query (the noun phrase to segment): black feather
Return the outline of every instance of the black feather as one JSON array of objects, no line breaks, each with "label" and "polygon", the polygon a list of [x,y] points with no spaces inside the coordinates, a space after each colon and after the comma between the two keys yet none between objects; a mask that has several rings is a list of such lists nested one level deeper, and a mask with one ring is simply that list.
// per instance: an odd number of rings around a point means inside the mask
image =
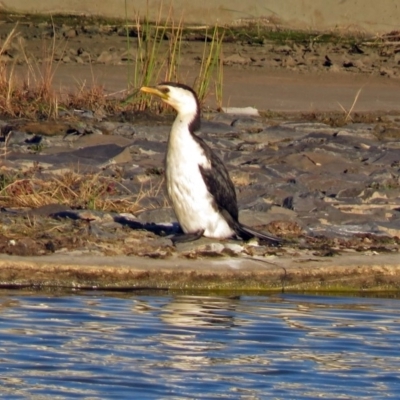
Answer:
[{"label": "black feather", "polygon": [[230,226],[235,232],[238,237],[243,240],[247,241],[255,237],[268,242],[273,245],[279,245],[282,243],[282,239],[276,237],[268,233],[260,232],[240,223],[238,220],[233,220],[231,216],[225,211],[222,211],[221,213]]},{"label": "black feather", "polygon": [[254,237],[268,242],[273,245],[279,245],[283,242],[282,239],[276,237],[270,234],[262,232],[257,231],[250,227],[248,227],[240,223],[239,223],[237,228],[235,232],[240,238],[244,240],[248,240]]},{"label": "black feather", "polygon": [[204,180],[209,193],[213,196],[214,204],[214,208],[221,213],[229,225],[234,231],[238,237],[245,241],[255,237],[265,240],[274,245],[281,243],[280,239],[269,234],[257,231],[240,223],[238,219],[239,214],[238,211],[236,194],[234,185],[224,164],[220,158],[216,155],[202,139],[193,134],[193,137],[203,150],[208,160],[210,160],[211,168],[206,168],[199,166],[200,171]]},{"label": "black feather", "polygon": [[228,172],[224,164],[221,160],[208,146],[202,139],[194,135],[193,136],[194,138],[204,151],[205,155],[210,162],[212,168],[206,168],[199,165],[200,171],[206,185],[208,192],[213,196],[214,204],[214,208],[221,213],[227,213],[234,223],[238,221],[238,211],[236,194],[235,189]]}]

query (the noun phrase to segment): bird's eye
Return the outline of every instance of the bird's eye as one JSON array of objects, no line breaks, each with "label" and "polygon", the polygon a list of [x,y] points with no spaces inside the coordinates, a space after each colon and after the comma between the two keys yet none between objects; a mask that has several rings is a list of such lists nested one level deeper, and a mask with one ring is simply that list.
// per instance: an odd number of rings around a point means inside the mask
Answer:
[{"label": "bird's eye", "polygon": [[169,93],[170,89],[167,87],[163,87],[159,89],[161,90],[160,91],[165,94]]}]

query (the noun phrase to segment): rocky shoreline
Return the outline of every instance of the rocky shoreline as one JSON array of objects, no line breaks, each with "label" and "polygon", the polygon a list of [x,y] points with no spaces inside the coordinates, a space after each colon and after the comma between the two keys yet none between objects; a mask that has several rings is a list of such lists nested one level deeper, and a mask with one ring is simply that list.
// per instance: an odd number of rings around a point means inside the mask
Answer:
[{"label": "rocky shoreline", "polygon": [[[122,115],[112,120],[97,117],[90,112],[67,112],[58,122],[0,121],[3,144],[3,153],[0,164],[2,181],[0,250],[2,254],[32,258],[65,257],[78,261],[82,258],[106,257],[111,264],[122,256],[132,260],[159,260],[170,263],[187,261],[188,269],[193,260],[205,264],[231,260],[245,263],[250,258],[265,260],[275,266],[285,260],[287,266],[297,259],[327,262],[332,266],[346,259],[374,258],[374,264],[382,256],[396,260],[400,247],[400,157],[398,137],[400,119],[395,116],[382,116],[378,123],[349,123],[339,127],[287,117],[280,119],[222,113],[211,113],[204,116],[201,136],[216,150],[227,165],[237,190],[241,221],[260,230],[264,229],[285,239],[285,245],[277,248],[259,242],[219,241],[207,239],[174,246],[168,236],[180,230],[163,191],[163,162],[172,116],[155,117],[151,124],[148,116]],[[104,211],[94,210],[90,201],[78,198],[73,207],[63,204],[61,192],[50,201],[35,207],[35,201],[43,201],[43,192],[70,185],[66,190],[77,191],[78,180],[65,181],[65,176],[73,173],[77,177],[90,177],[92,186],[99,185],[103,189],[92,196],[111,202],[110,210],[103,204]],[[14,276],[10,278],[10,259],[5,258],[0,269],[1,281],[7,284],[13,283],[41,285],[57,279]],[[86,277],[84,282],[96,285],[97,280]],[[378,283],[374,280],[370,287],[376,288]]]},{"label": "rocky shoreline", "polygon": [[[400,118],[397,112],[355,113],[345,109],[339,114],[281,114],[266,112],[254,115],[226,112],[206,112],[203,116],[201,135],[226,163],[237,190],[241,222],[260,230],[266,230],[285,239],[282,247],[270,247],[263,242],[217,241],[206,239],[174,246],[169,236],[180,230],[163,188],[163,163],[167,139],[173,117],[126,111],[109,115],[100,107],[96,111],[64,108],[55,120],[0,119],[0,280],[3,286],[133,287],[216,289],[280,289],[284,270],[285,286],[296,290],[335,289],[398,289],[400,236]],[[295,41],[283,44],[241,38],[224,43],[224,68],[271,71],[276,69],[315,74],[337,72],[399,77],[400,66],[396,35],[374,45],[363,39],[359,42]],[[26,61],[46,62],[43,52],[43,40],[65,40],[65,46],[57,46],[52,60],[64,64],[89,66],[93,63],[115,65],[132,62],[134,54],[126,55],[126,33],[111,25],[65,24],[53,25],[46,22],[33,22],[28,20],[19,24],[18,40],[1,55],[1,63],[26,66]],[[182,51],[182,66],[189,70],[199,65],[204,43],[201,33],[188,32]],[[0,26],[0,35],[4,39],[16,22],[8,17]]]}]

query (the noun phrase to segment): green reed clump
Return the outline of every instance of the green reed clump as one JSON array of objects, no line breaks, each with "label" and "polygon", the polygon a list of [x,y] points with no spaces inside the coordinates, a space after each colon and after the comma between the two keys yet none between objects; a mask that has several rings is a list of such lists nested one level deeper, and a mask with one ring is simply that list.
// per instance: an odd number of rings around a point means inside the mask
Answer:
[{"label": "green reed clump", "polygon": [[[130,104],[134,109],[141,110],[149,108],[153,109],[157,107],[162,109],[164,106],[159,103],[155,103],[152,97],[142,95],[138,90],[143,86],[153,85],[161,81],[179,81],[193,86],[198,94],[200,102],[203,102],[208,95],[213,83],[215,84],[215,92],[218,105],[222,102],[222,83],[223,77],[221,53],[224,33],[215,25],[210,36],[208,27],[205,32],[204,49],[198,73],[193,82],[185,82],[185,78],[180,73],[181,52],[182,44],[184,40],[183,35],[184,26],[182,17],[177,21],[172,18],[172,8],[170,8],[166,19],[162,19],[163,9],[161,4],[156,22],[150,22],[148,12],[143,21],[139,15],[135,17],[135,25],[129,25],[126,14],[127,51],[134,54],[134,64],[129,66],[133,71],[128,73],[128,86],[133,93],[125,99],[124,104]],[[137,34],[136,43],[128,36],[133,26]]]}]

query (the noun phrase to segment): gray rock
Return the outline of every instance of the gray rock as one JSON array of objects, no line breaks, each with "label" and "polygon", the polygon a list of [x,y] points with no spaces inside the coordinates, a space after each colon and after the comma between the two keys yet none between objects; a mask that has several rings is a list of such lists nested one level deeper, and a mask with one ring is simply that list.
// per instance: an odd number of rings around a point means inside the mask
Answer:
[{"label": "gray rock", "polygon": [[261,131],[264,127],[264,123],[261,121],[253,118],[245,117],[241,117],[236,119],[232,122],[232,126],[239,130],[249,131],[254,132],[254,131],[258,132]]},{"label": "gray rock", "polygon": [[273,142],[277,142],[281,141],[288,140],[300,139],[306,135],[303,131],[298,131],[292,127],[286,126],[279,125],[275,126],[271,126],[264,129],[260,134],[264,137],[269,141]]},{"label": "gray rock", "polygon": [[[214,113],[206,114],[206,118],[204,121],[208,121],[212,122],[221,123],[230,126],[235,118],[239,117],[234,115],[223,113],[225,112],[220,112],[218,113]],[[202,122],[203,123],[203,119]]]},{"label": "gray rock", "polygon": [[79,56],[85,63],[93,61],[92,60],[91,53],[87,51],[82,51],[79,55]]},{"label": "gray rock", "polygon": [[78,137],[71,145],[71,147],[76,149],[95,146],[102,145],[114,144],[123,147],[128,147],[134,144],[134,140],[115,135],[90,134],[92,135],[86,135]]},{"label": "gray rock", "polygon": [[201,132],[211,134],[215,134],[220,135],[236,133],[239,131],[234,127],[228,126],[227,124],[220,122],[216,122],[212,121],[202,120],[201,123]]},{"label": "gray rock", "polygon": [[137,50],[132,48],[123,52],[122,53],[120,57],[121,61],[125,62],[130,61],[136,61],[137,55]]},{"label": "gray rock", "polygon": [[13,129],[7,136],[6,142],[8,147],[9,146],[14,145],[22,146],[26,146],[30,140],[33,136],[24,132],[16,130]]},{"label": "gray rock", "polygon": [[246,210],[240,211],[239,219],[242,223],[251,227],[255,227],[265,225],[267,225],[272,222],[278,220],[295,220],[297,215],[295,212],[289,213],[291,211],[286,209],[286,213],[282,208],[282,213],[278,213],[275,211],[261,212]]},{"label": "gray rock", "polygon": [[154,126],[150,128],[149,127],[137,126],[136,128],[136,132],[135,137],[139,139],[144,139],[156,141],[162,141],[166,142],[172,126],[168,126],[164,125],[166,126]]},{"label": "gray rock", "polygon": [[140,154],[144,154],[152,156],[153,155],[158,153],[163,155],[166,151],[167,147],[166,143],[159,142],[147,140],[145,139],[136,139],[134,142],[135,146]]},{"label": "gray rock", "polygon": [[114,58],[113,54],[108,51],[104,51],[97,57],[96,61],[99,63],[108,64],[112,62]]},{"label": "gray rock", "polygon": [[257,117],[259,116],[259,112],[256,108],[252,107],[224,107],[223,106],[222,111],[227,114],[239,116],[253,116]]},{"label": "gray rock", "polygon": [[[94,114],[93,111],[89,110],[76,110],[75,108],[74,113],[79,115],[79,117],[84,118],[92,119],[94,118]],[[81,122],[80,126],[86,126],[86,124],[82,124]],[[84,130],[83,132],[80,133],[84,133]]]},{"label": "gray rock", "polygon": [[176,222],[176,217],[174,212],[172,208],[157,208],[155,209],[150,209],[143,212],[138,215],[138,221],[145,223],[172,223]]},{"label": "gray rock", "polygon": [[376,154],[376,151],[375,153],[375,157],[371,157],[371,158],[370,162],[376,165],[379,165],[392,166],[392,164],[399,163],[400,161],[400,155],[398,150],[394,150],[385,150],[380,154]]},{"label": "gray rock", "polygon": [[179,253],[186,254],[199,254],[199,255],[212,257],[213,256],[221,256],[223,251],[225,247],[223,244],[218,241],[212,239],[204,238],[204,237],[200,239],[193,242],[180,243],[176,243],[176,248]]},{"label": "gray rock", "polygon": [[78,34],[77,30],[73,28],[69,29],[67,29],[67,30],[63,32],[63,36],[67,39],[71,39],[76,37]]},{"label": "gray rock", "polygon": [[283,127],[290,128],[294,129],[298,131],[310,133],[314,132],[323,133],[333,134],[337,132],[338,129],[323,123],[309,122],[304,122],[301,121],[297,122],[286,122],[282,124]]},{"label": "gray rock", "polygon": [[106,145],[101,145],[88,147],[72,151],[49,155],[31,154],[25,154],[12,152],[7,156],[11,160],[30,160],[41,163],[50,164],[57,166],[63,165],[68,166],[74,165],[103,166],[112,163],[123,163],[132,161],[129,149],[113,144],[108,144]]},{"label": "gray rock", "polygon": [[120,135],[126,137],[131,137],[135,135],[136,134],[136,130],[135,127],[129,124],[120,124],[115,128],[113,133],[116,135]]},{"label": "gray rock", "polygon": [[355,225],[350,224],[346,225],[335,225],[333,224],[321,226],[307,227],[308,234],[313,235],[323,235],[329,237],[340,237],[344,238],[362,234],[373,234],[379,236],[386,236],[386,233],[381,231],[374,223],[365,223],[367,224]]},{"label": "gray rock", "polygon": [[36,208],[28,211],[27,215],[31,216],[35,216],[46,217],[57,215],[58,213],[62,213],[68,211],[72,211],[69,207],[62,204],[55,203],[53,204],[49,204],[42,206]]}]

